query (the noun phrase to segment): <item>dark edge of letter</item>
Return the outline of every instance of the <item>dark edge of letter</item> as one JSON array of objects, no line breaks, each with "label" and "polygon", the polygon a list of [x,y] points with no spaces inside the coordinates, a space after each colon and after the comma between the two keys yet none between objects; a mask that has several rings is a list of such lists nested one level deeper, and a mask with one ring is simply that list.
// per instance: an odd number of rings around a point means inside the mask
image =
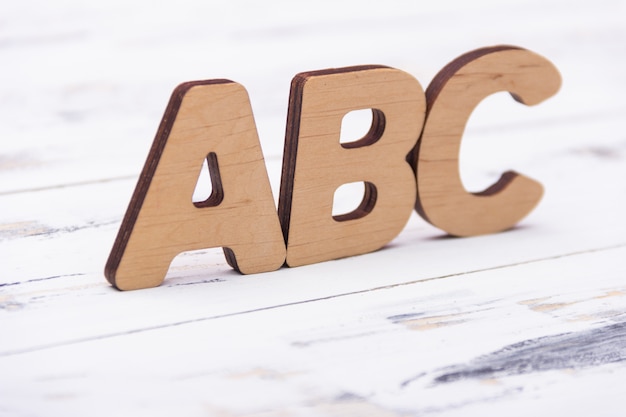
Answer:
[{"label": "dark edge of letter", "polygon": [[105,276],[112,285],[116,287],[116,280],[115,276],[143,203],[153,177],[173,126],[184,97],[191,88],[201,85],[233,83],[225,79],[215,79],[183,83],[176,87],[172,94],[163,116],[150,150],[145,164],[140,175],[127,210],[125,214],[105,267]]},{"label": "dark edge of letter", "polygon": [[[463,67],[473,61],[483,56],[493,53],[508,50],[519,50],[524,49],[519,47],[507,45],[497,45],[499,46],[486,47],[471,51],[456,58],[439,71],[430,83],[425,91],[427,106],[424,126],[428,123],[429,114],[440,93],[443,89],[448,81]],[[510,182],[514,179],[517,174],[513,172],[507,172],[497,183],[476,195],[487,196],[500,192]],[[421,136],[411,153],[407,156],[407,160],[411,165],[414,172],[417,172],[417,167],[421,142]],[[430,222],[421,204],[419,196],[419,183],[417,187],[415,210],[424,220]]]},{"label": "dark edge of letter", "polygon": [[[304,86],[309,78],[316,76],[337,74],[389,67],[380,65],[363,65],[299,73],[292,79],[290,93],[285,138],[278,209],[278,215],[286,246],[288,241],[290,219],[296,162],[301,116],[302,103]],[[379,138],[385,123],[384,115],[379,111],[373,108],[373,118],[372,127],[365,137],[357,141],[359,145],[343,146],[347,148],[363,146],[374,142]],[[369,188],[366,183],[366,194],[359,208],[371,209],[370,204],[376,200],[376,191]]]}]

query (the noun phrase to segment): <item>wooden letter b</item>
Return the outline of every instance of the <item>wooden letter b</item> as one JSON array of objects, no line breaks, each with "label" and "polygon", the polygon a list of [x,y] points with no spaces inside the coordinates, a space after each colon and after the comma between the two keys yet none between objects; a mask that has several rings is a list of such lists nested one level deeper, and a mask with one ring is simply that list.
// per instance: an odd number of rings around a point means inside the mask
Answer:
[{"label": "wooden letter b", "polygon": [[[409,74],[393,68],[374,66],[364,66],[297,74],[292,83],[283,164],[279,210],[279,216],[287,244],[287,264],[292,267],[370,252],[380,248],[396,236],[406,224],[415,202],[416,192],[415,176],[406,158],[421,133],[425,112],[425,96],[419,82]],[[340,144],[341,119],[349,112],[360,109],[373,109],[373,122],[370,131],[360,140],[347,144]],[[365,182],[365,195],[359,207],[353,212],[340,216],[332,216],[333,195],[339,186],[358,181]]]}]

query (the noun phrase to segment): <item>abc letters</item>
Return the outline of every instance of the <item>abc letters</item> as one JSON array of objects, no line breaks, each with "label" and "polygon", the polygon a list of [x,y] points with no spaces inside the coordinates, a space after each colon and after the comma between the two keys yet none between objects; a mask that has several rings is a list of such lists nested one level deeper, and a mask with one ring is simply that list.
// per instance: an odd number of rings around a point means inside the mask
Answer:
[{"label": "abc letters", "polygon": [[[441,70],[424,93],[419,81],[401,70],[382,66],[363,66],[299,73],[291,83],[278,211],[272,195],[247,92],[242,85],[224,79],[184,83],[175,89],[164,115],[105,268],[106,278],[120,290],[154,287],[162,282],[174,257],[183,251],[222,246],[228,263],[244,275],[275,270],[286,264],[292,267],[371,252],[381,248],[401,231],[414,208],[429,223],[454,236],[470,236],[507,230],[529,213],[541,199],[543,188],[537,181],[509,170],[496,183],[480,193],[468,193],[460,181],[458,159],[463,130],[474,108],[487,96],[499,91],[509,91],[516,101],[532,106],[556,94],[562,82],[558,71],[548,60],[530,51],[512,46],[498,46],[475,50],[457,58]],[[358,109],[372,109],[372,127],[359,141],[341,144],[339,138],[343,115]],[[365,183],[363,200],[355,211],[339,216],[332,216],[333,195],[338,186],[356,181]],[[199,169],[206,158],[211,176],[212,194],[205,202],[191,203]]]}]

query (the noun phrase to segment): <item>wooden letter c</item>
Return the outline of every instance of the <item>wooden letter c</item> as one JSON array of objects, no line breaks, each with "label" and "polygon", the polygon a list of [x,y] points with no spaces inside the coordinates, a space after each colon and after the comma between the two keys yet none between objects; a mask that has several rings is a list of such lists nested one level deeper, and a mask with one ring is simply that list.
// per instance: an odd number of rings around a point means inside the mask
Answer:
[{"label": "wooden letter c", "polygon": [[543,192],[541,184],[527,177],[512,171],[505,172],[496,183],[480,193],[468,193],[462,185],[458,163],[462,135],[466,124],[473,110],[485,97],[499,91],[509,91],[515,100],[527,105],[537,104],[555,94],[561,86],[561,78],[557,69],[546,59],[530,51],[510,46],[500,46],[476,50],[461,56],[442,69],[426,90],[428,108],[424,130],[412,157],[416,165],[417,193],[416,211],[430,223],[452,235],[468,236],[493,233],[509,229],[529,213],[541,199]]}]

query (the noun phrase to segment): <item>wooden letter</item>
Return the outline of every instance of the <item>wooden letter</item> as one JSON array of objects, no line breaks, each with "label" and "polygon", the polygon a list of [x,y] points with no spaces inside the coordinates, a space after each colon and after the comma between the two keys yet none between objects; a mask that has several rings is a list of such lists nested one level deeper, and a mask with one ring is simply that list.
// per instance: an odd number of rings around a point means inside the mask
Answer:
[{"label": "wooden letter", "polygon": [[[172,259],[181,252],[211,247],[223,247],[228,263],[243,274],[276,270],[284,264],[285,247],[247,93],[241,85],[227,80],[213,80],[181,84],[174,92],[167,108],[106,266],[105,275],[114,286],[123,290],[153,287],[159,285],[164,279]],[[207,158],[213,185],[213,194],[205,202],[191,203],[199,169]]]},{"label": "wooden letter", "polygon": [[418,195],[416,209],[419,214],[436,227],[456,236],[468,236],[498,232],[512,227],[532,210],[541,198],[544,188],[537,182],[511,170],[503,174],[500,180],[482,192],[473,194],[466,191],[461,182],[458,163],[461,140],[465,125],[473,110],[484,97],[499,91],[509,91],[514,99],[527,105],[537,104],[555,94],[560,87],[561,79],[558,70],[546,59],[530,51],[514,47],[500,46],[473,51],[458,58],[442,69],[429,86],[426,92],[428,108],[424,130],[412,158],[416,163],[417,191]]},{"label": "wooden letter", "polygon": [[[399,233],[409,218],[416,197],[414,173],[405,159],[420,135],[425,113],[425,97],[419,82],[407,73],[393,68],[374,66],[364,66],[297,74],[292,83],[282,173],[279,214],[287,246],[287,265],[297,266],[366,253],[379,249]],[[369,133],[356,142],[341,144],[339,140],[343,116],[357,109],[373,109],[373,122]],[[359,207],[353,212],[339,216],[332,216],[333,195],[337,188],[344,184],[360,181],[365,182],[365,195]]]}]

